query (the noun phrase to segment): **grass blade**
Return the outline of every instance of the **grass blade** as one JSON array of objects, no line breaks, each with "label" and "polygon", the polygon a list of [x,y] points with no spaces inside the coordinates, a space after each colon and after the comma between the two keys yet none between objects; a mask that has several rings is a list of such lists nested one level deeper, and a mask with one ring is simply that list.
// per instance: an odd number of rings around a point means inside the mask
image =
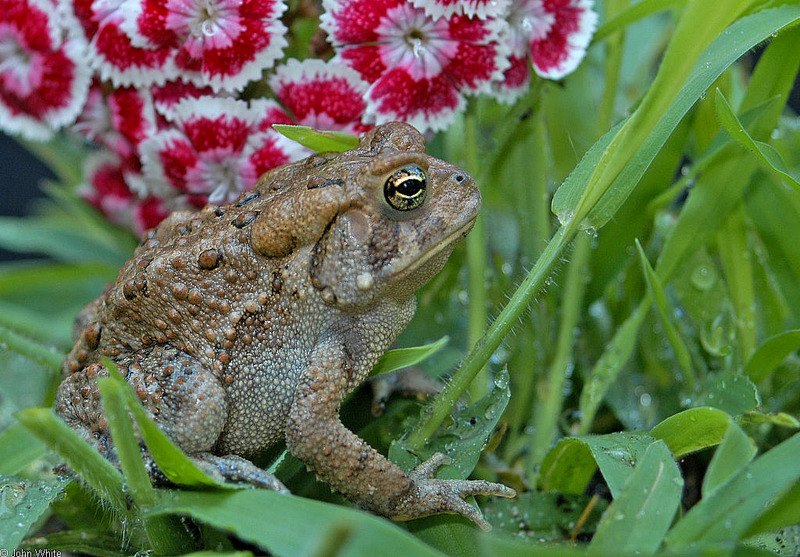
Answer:
[{"label": "grass blade", "polygon": [[734,113],[727,100],[720,90],[716,88],[716,108],[719,121],[732,138],[739,142],[759,158],[767,168],[776,174],[797,190],[800,191],[800,182],[789,173],[786,164],[779,153],[769,144],[753,139]]},{"label": "grass blade", "polygon": [[15,414],[19,421],[51,449],[65,460],[68,466],[78,474],[103,500],[107,501],[118,514],[123,517],[128,515],[127,503],[123,490],[122,476],[117,469],[77,433],[69,427],[48,408],[27,408]]},{"label": "grass blade", "polygon": [[703,479],[702,490],[702,496],[707,497],[737,473],[754,458],[757,452],[757,448],[755,444],[739,425],[732,421],[715,453]]},{"label": "grass blade", "polygon": [[745,534],[770,501],[790,489],[800,478],[800,459],[796,458],[800,450],[800,434],[796,434],[757,459],[743,469],[727,483],[695,505],[669,533],[665,541],[668,547],[675,549],[686,547],[696,542],[712,542],[737,541]]},{"label": "grass blade", "polygon": [[680,503],[683,481],[680,471],[664,441],[657,441],[648,446],[643,456],[626,482],[622,490],[605,512],[589,547],[589,554],[604,555],[634,554],[641,555],[652,555],[657,550],[669,528]]}]

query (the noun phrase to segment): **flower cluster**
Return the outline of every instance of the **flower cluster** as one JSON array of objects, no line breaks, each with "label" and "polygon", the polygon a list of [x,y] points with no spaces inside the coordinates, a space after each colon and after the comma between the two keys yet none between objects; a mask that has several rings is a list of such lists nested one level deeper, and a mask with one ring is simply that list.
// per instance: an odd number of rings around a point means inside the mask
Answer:
[{"label": "flower cluster", "polygon": [[[533,73],[555,80],[574,70],[584,55],[597,20],[589,0],[322,0],[322,14],[309,14],[314,5],[302,1],[294,14],[280,0],[0,0],[0,130],[39,141],[66,127],[99,147],[86,163],[83,195],[112,220],[141,231],[158,223],[170,210],[232,200],[267,170],[303,156],[305,151],[273,131],[272,124],[291,123],[358,133],[385,121],[402,120],[427,133],[446,128],[464,107],[468,95],[486,94],[511,103],[527,89]],[[321,49],[322,39],[312,41],[315,52],[282,61],[294,35],[285,26],[301,17],[317,17],[330,45]]]}]

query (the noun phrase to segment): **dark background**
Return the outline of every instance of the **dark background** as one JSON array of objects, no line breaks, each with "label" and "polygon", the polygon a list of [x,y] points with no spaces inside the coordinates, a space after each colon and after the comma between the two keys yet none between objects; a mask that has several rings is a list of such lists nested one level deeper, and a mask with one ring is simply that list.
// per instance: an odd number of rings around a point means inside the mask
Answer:
[{"label": "dark background", "polygon": [[[44,196],[39,186],[44,178],[55,178],[46,166],[41,163],[16,141],[4,134],[0,133],[0,216],[16,216],[28,214],[32,200]],[[0,248],[0,260],[16,259],[21,258],[20,254],[9,252]]]}]

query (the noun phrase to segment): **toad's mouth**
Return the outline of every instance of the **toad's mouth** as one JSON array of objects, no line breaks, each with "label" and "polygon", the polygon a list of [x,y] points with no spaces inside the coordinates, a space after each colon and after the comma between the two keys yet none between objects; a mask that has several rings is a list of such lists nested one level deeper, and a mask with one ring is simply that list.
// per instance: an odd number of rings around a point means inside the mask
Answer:
[{"label": "toad's mouth", "polygon": [[[453,249],[456,244],[470,232],[477,218],[477,212],[473,217],[468,220],[462,225],[439,240],[429,249],[423,252],[417,259],[410,262],[394,273],[392,273],[391,278],[400,280],[420,269],[427,263],[443,254],[443,253]],[[449,257],[449,252],[445,257]]]}]

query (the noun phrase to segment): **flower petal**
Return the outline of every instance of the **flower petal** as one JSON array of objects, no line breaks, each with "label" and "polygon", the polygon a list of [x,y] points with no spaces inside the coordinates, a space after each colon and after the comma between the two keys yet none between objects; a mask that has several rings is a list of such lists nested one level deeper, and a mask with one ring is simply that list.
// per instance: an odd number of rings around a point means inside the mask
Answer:
[{"label": "flower petal", "polygon": [[55,7],[45,0],[25,0],[5,4],[0,15],[0,127],[8,132],[21,135],[29,139],[41,140],[49,138],[54,131],[74,121],[85,102],[91,78],[89,70],[84,63],[86,46],[81,37],[67,32],[60,27]]},{"label": "flower petal", "polygon": [[597,23],[597,14],[592,10],[593,0],[542,0],[543,9],[555,19],[546,37],[540,38],[533,37],[530,43],[532,64],[537,74],[548,79],[559,79],[575,70],[583,58]]},{"label": "flower petal", "polygon": [[415,7],[423,9],[427,15],[434,19],[443,18],[448,18],[454,15],[464,15],[468,17],[476,17],[480,19],[502,16],[510,3],[510,0],[409,0]]},{"label": "flower petal", "polygon": [[286,64],[276,68],[274,73],[269,79],[269,84],[281,104],[293,115],[295,123],[321,129],[328,129],[359,133],[369,128],[360,122],[366,106],[364,97],[369,85],[359,77],[358,72],[340,63],[332,62],[328,63],[317,59],[309,59],[301,62],[291,58]]},{"label": "flower petal", "polygon": [[116,87],[132,86],[145,87],[155,84],[162,84],[167,80],[177,78],[177,71],[172,60],[172,54],[169,50],[141,48],[133,44],[130,38],[122,29],[126,17],[128,0],[62,0],[66,21],[75,20],[83,30],[89,43],[88,59],[90,64],[98,73],[101,80],[110,82]]},{"label": "flower petal", "polygon": [[[163,116],[168,121],[174,120],[175,116],[175,108],[180,101],[187,98],[197,98],[214,95],[214,91],[209,87],[197,87],[196,85],[182,81],[169,81],[164,84],[153,86],[151,90],[155,108],[159,116]],[[221,98],[228,96],[222,92],[216,95]]]},{"label": "flower petal", "polygon": [[490,92],[491,82],[500,80],[504,72],[509,66],[507,46],[499,39],[504,35],[507,25],[505,21],[496,19],[483,21],[460,16],[456,16],[451,19],[450,34],[453,39],[458,41],[458,49],[445,69],[460,89],[470,92]]},{"label": "flower petal", "polygon": [[102,213],[112,223],[132,230],[141,235],[146,229],[154,227],[169,214],[170,210],[163,200],[153,197],[142,199],[137,196],[131,184],[141,181],[141,175],[126,162],[108,151],[102,151],[88,157],[84,164],[84,174],[86,182],[79,189],[79,194]]},{"label": "flower petal", "polygon": [[389,10],[403,4],[403,0],[322,0],[324,12],[320,18],[320,27],[329,34],[329,39],[335,46],[374,42],[379,40],[379,36],[375,31],[379,26]]},{"label": "flower petal", "polygon": [[531,79],[530,64],[527,55],[521,56],[512,56],[509,58],[510,66],[503,74],[503,79],[493,84],[494,96],[503,103],[511,104],[518,100],[528,89]]},{"label": "flower petal", "polygon": [[374,121],[378,124],[396,120],[408,123],[420,130],[438,131],[444,129],[454,121],[456,113],[464,109],[466,100],[453,86],[451,81],[443,74],[436,78],[425,80],[415,80],[402,68],[396,68],[388,72],[372,85],[368,95],[367,120]]}]

